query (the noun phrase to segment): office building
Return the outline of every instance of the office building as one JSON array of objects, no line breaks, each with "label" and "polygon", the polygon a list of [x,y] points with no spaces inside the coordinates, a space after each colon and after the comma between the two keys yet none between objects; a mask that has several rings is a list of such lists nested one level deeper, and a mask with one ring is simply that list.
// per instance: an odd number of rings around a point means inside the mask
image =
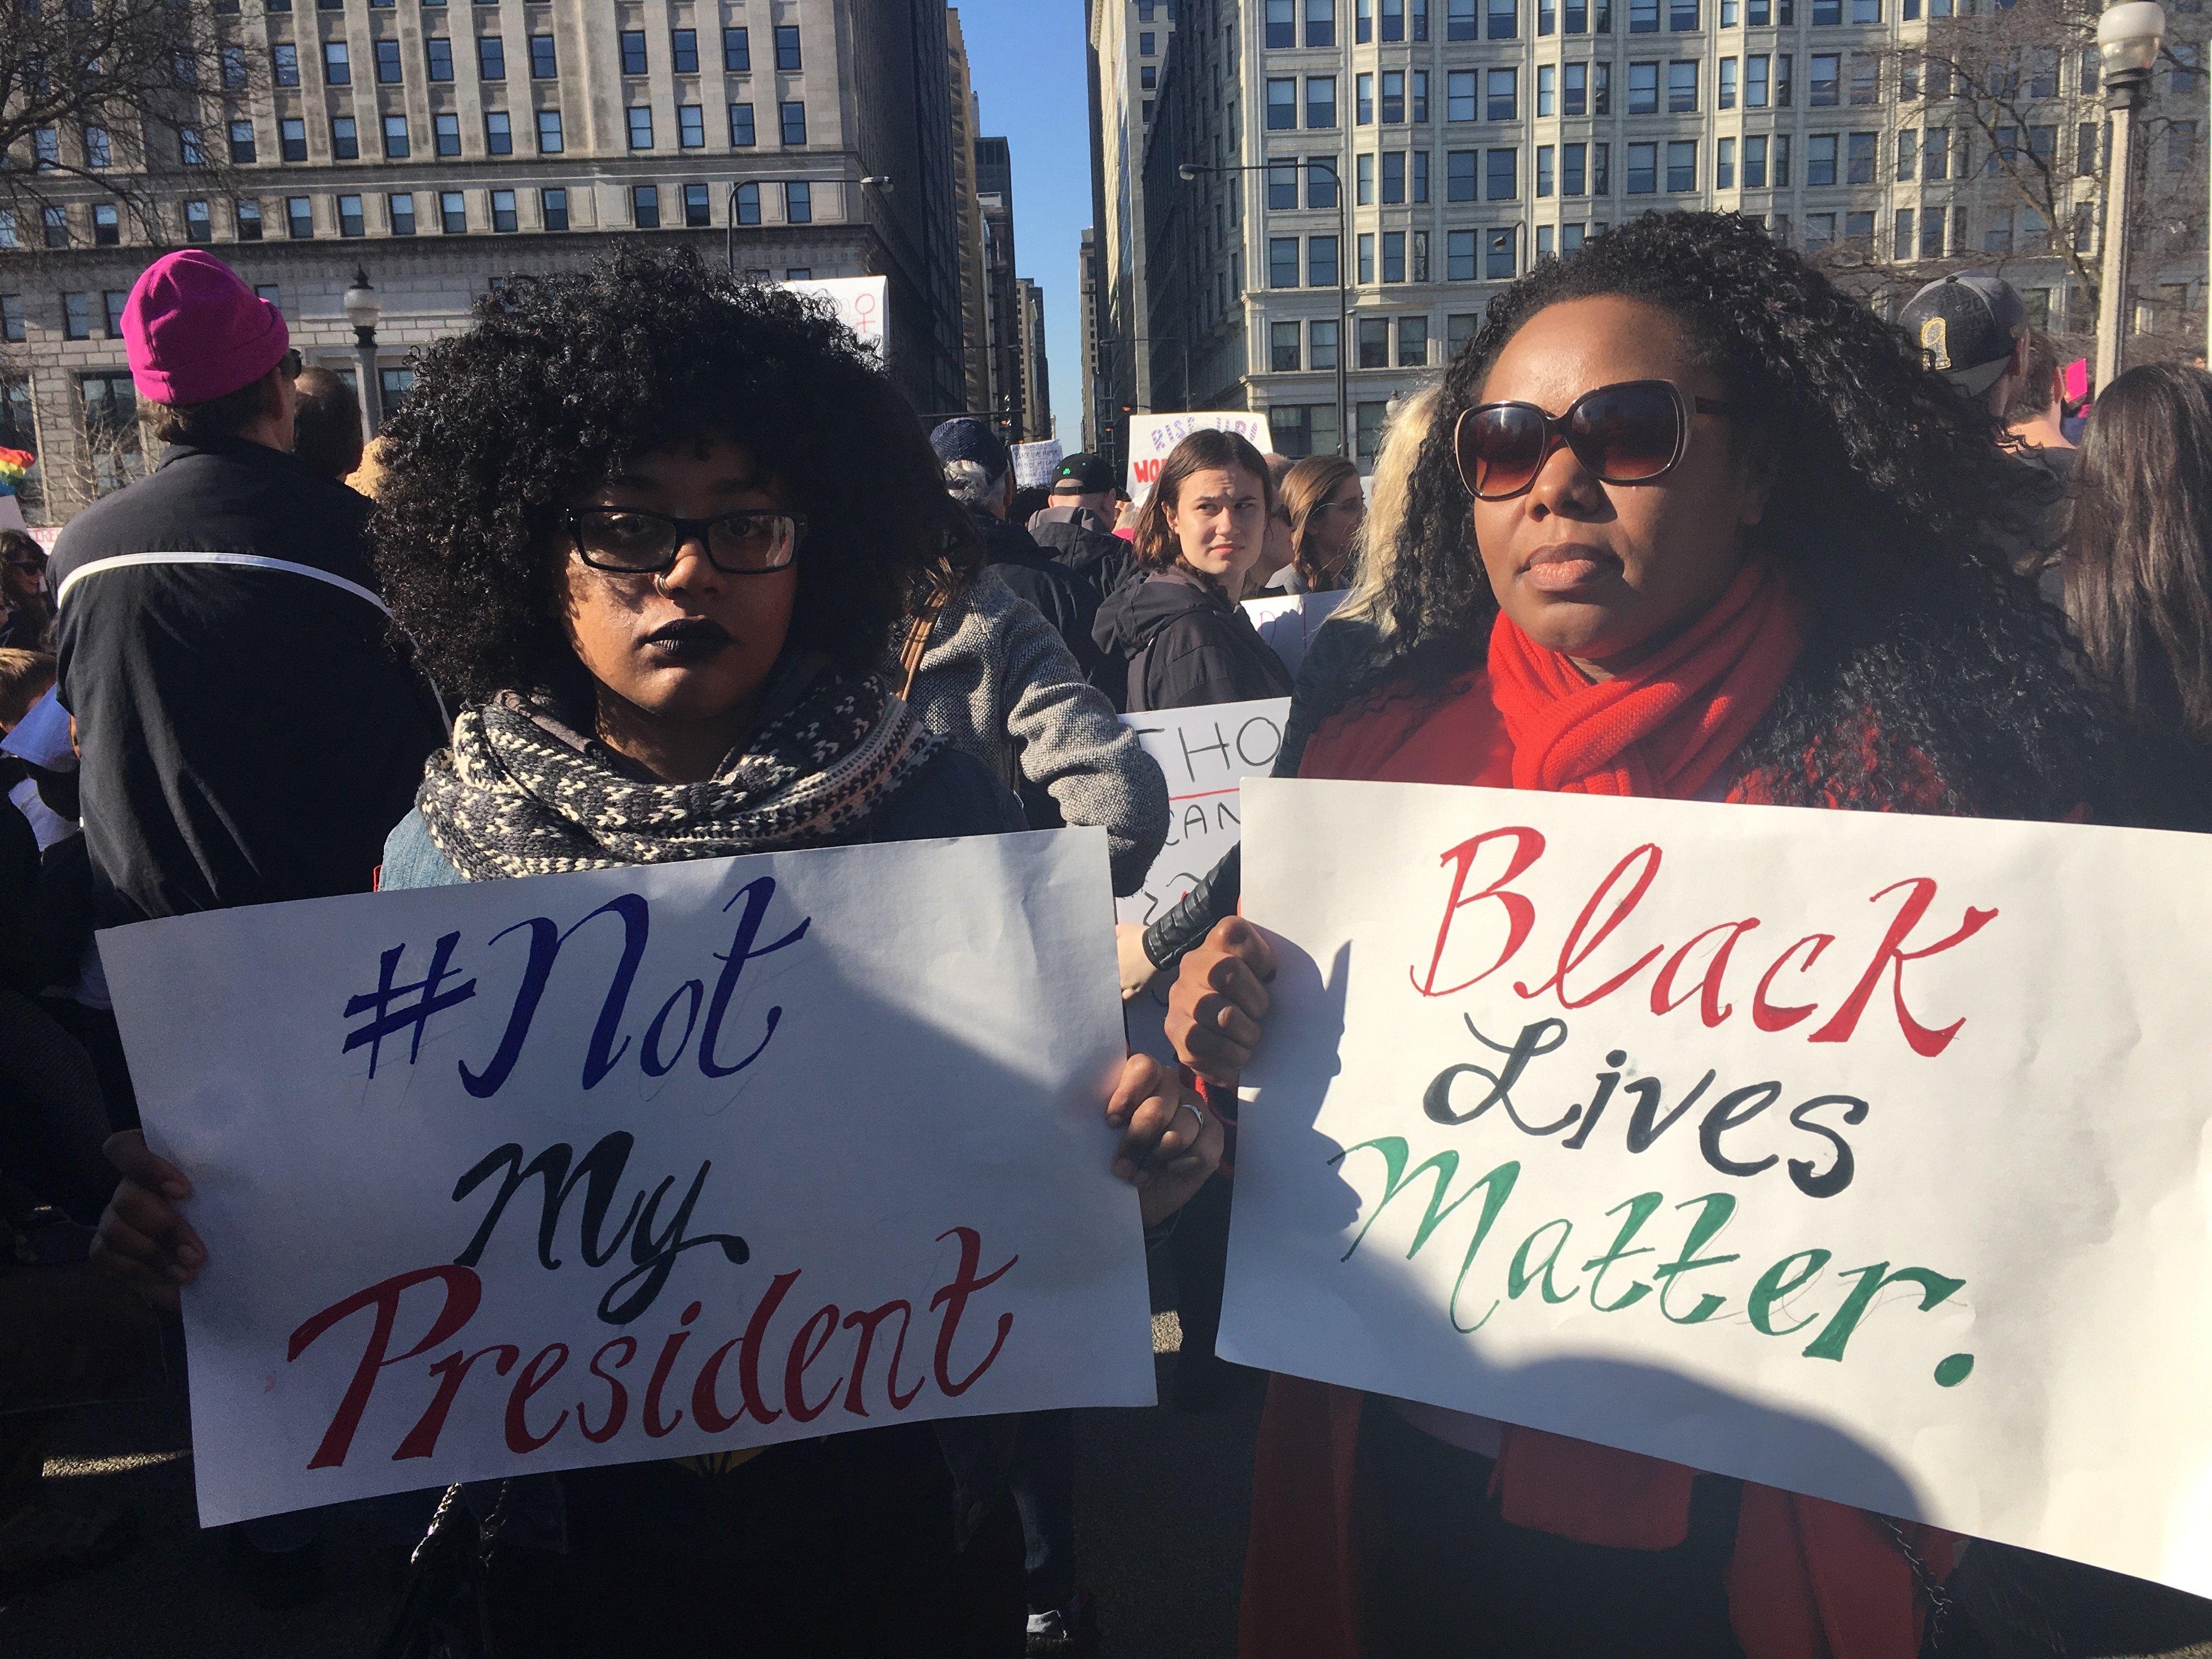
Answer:
[{"label": "office building", "polygon": [[955,201],[957,220],[964,400],[961,408],[969,413],[991,409],[988,279],[981,214],[977,193],[975,148],[980,117],[957,9],[947,9]]},{"label": "office building", "polygon": [[1092,374],[1095,406],[1087,405],[1102,447],[1118,463],[1123,455],[1127,412],[1155,408],[1146,301],[1150,261],[1146,159],[1147,137],[1157,114],[1160,84],[1178,23],[1175,0],[1086,0],[1091,73],[1094,220],[1099,260],[1098,325]]},{"label": "office building", "polygon": [[1022,380],[1021,397],[1024,441],[1037,441],[1054,436],[1050,397],[1042,288],[1028,277],[1017,278],[1016,291],[1018,311]]}]

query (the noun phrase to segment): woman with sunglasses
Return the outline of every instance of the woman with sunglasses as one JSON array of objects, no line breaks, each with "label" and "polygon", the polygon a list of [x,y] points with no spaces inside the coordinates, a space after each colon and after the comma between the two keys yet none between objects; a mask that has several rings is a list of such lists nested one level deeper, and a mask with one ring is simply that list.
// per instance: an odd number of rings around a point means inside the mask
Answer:
[{"label": "woman with sunglasses", "polygon": [[[1301,685],[1299,775],[1875,810],[2057,818],[2096,799],[2106,713],[2063,672],[2057,623],[1986,541],[2008,486],[1993,422],[1923,369],[1898,332],[1744,218],[1686,213],[1644,216],[1538,268],[1498,299],[1445,379],[1396,536],[1370,549],[1355,607],[1371,632],[1360,658],[1328,686]],[[1931,1583],[1952,1559],[1947,1536],[1844,1508],[1485,1419],[1276,1376],[1261,1433],[1244,1602],[1243,1651],[1253,1659],[1613,1654],[1914,1659]],[[1181,964],[1168,1026],[1186,1060],[1214,1085],[1231,1085],[1262,1036],[1273,961],[1260,916],[1224,921]]]},{"label": "woman with sunglasses", "polygon": [[0,531],[0,602],[4,602],[4,615],[0,615],[0,648],[40,651],[50,648],[53,612],[46,580],[47,557],[45,550],[28,534],[20,530]]},{"label": "woman with sunglasses", "polygon": [[[695,256],[626,253],[583,272],[514,279],[479,306],[471,330],[426,350],[410,399],[385,430],[386,470],[374,523],[385,591],[439,683],[461,704],[449,748],[432,756],[414,811],[390,837],[382,885],[416,887],[784,849],[994,833],[1023,827],[1018,808],[979,761],[928,736],[878,671],[910,590],[968,531],[910,408],[844,328],[805,300],[709,272]],[[491,1576],[498,1644],[511,1653],[1019,1654],[1025,1621],[1018,1540],[1010,1515],[957,1553],[951,1480],[930,1426],[908,1425],[725,1455],[570,1472],[552,1478],[561,1552],[507,1548]],[[1132,1061],[1105,1112],[1098,1154],[1139,1183],[1147,1224],[1168,1216],[1213,1170],[1220,1133],[1151,1062]],[[100,1254],[119,1271],[174,1292],[207,1259],[164,1184],[182,1178],[137,1146],[101,1231]]]}]

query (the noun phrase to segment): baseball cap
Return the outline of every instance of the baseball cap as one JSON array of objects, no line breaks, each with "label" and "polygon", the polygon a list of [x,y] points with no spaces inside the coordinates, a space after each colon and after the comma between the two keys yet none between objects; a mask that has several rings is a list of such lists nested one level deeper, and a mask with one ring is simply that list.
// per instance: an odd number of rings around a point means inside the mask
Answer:
[{"label": "baseball cap", "polygon": [[2027,313],[2018,293],[2004,280],[1980,273],[1956,274],[1928,284],[1914,295],[1900,312],[1899,320],[1931,369],[1940,373],[1966,395],[1977,396],[1987,391],[2006,372],[2017,343],[2027,331]]},{"label": "baseball cap", "polygon": [[1119,481],[1110,463],[1103,456],[1091,452],[1081,452],[1065,457],[1054,470],[1049,484],[1052,494],[1089,494],[1110,492]]},{"label": "baseball cap", "polygon": [[277,366],[289,347],[289,331],[278,308],[257,296],[228,266],[208,252],[195,249],[167,255],[146,267],[129,294],[122,317],[127,360],[139,395],[162,404],[198,404],[222,398],[257,380]]},{"label": "baseball cap", "polygon": [[930,441],[942,465],[964,461],[977,463],[990,478],[1000,478],[1012,469],[1011,455],[1004,442],[987,422],[971,416],[961,416],[942,422],[930,434]]}]

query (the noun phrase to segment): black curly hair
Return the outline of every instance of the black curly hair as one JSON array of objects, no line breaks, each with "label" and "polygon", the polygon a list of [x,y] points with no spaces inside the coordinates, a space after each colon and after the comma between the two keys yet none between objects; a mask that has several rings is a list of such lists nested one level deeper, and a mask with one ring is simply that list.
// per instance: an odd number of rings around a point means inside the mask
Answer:
[{"label": "black curly hair", "polygon": [[1443,376],[1437,413],[1414,467],[1403,535],[1372,609],[1382,641],[1348,684],[1353,695],[1431,691],[1482,659],[1498,606],[1473,544],[1472,501],[1454,461],[1453,430],[1508,341],[1540,309],[1571,299],[1620,295],[1648,303],[1676,319],[1692,350],[1742,409],[1734,428],[1760,446],[1778,478],[1756,542],[1805,604],[1806,646],[1791,678],[1743,756],[1759,798],[1789,805],[1889,807],[2024,817],[2059,817],[2087,801],[2108,806],[2117,739],[2109,707],[2068,674],[2064,620],[2016,576],[1995,540],[2018,526],[2019,476],[2000,449],[1998,422],[1924,368],[1901,333],[1752,222],[1730,213],[1649,214],[1589,240],[1571,258],[1546,261],[1489,303],[1482,326]]},{"label": "black curly hair", "polygon": [[371,528],[385,594],[434,678],[467,702],[480,702],[501,690],[568,689],[577,670],[559,617],[557,513],[637,455],[701,436],[721,436],[747,447],[808,520],[788,648],[820,651],[851,671],[875,667],[912,595],[971,548],[975,534],[946,494],[937,460],[912,407],[826,307],[782,290],[744,283],[708,267],[694,252],[624,249],[580,272],[513,278],[477,305],[471,329],[423,352],[412,392],[381,434],[381,479]]}]

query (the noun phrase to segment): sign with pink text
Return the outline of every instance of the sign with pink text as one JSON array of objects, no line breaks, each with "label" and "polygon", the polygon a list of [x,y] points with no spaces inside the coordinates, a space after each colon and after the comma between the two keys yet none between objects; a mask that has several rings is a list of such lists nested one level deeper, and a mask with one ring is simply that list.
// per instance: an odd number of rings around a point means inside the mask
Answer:
[{"label": "sign with pink text", "polygon": [[1221,429],[1242,435],[1264,453],[1271,445],[1267,418],[1264,412],[1228,410],[1132,415],[1129,418],[1127,490],[1133,500],[1141,502],[1147,497],[1168,456],[1185,439],[1200,430]]},{"label": "sign with pink text", "polygon": [[209,1526],[348,1498],[532,1472],[715,1453],[909,1420],[1064,1407],[1150,1404],[1153,1397],[1150,1313],[1136,1195],[1109,1173],[1115,1139],[1103,1111],[1123,1054],[1113,957],[1097,942],[1112,902],[1103,833],[1086,830],[663,865],[228,910],[106,932],[100,942],[152,1146],[185,1170],[209,1262],[184,1297],[200,1517]]},{"label": "sign with pink text", "polygon": [[1221,1352],[1228,1358],[1598,1443],[2212,1592],[2212,1207],[2203,994],[2212,980],[2212,915],[2204,838],[2142,831],[1405,785],[1251,779],[1243,784],[1243,914],[1277,938],[1274,1005],[1246,1085]]}]

